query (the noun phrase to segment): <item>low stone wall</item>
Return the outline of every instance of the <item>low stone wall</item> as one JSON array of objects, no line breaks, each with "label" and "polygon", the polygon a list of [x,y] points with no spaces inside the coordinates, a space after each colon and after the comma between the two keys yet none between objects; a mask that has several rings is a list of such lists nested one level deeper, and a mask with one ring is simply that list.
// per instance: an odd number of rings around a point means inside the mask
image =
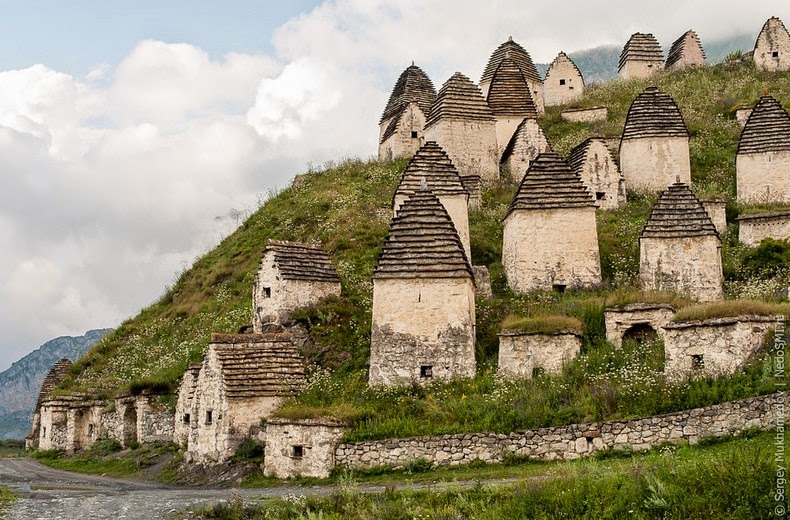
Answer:
[{"label": "low stone wall", "polygon": [[299,476],[322,478],[328,477],[334,463],[335,447],[344,432],[344,425],[328,419],[309,419],[295,420],[270,418],[265,427],[265,443],[264,474],[271,477],[288,478]]},{"label": "low stone wall", "polygon": [[743,243],[750,246],[757,246],[765,238],[773,238],[778,240],[790,238],[790,211],[775,212],[742,216],[738,218],[739,226],[739,240]]},{"label": "low stone wall", "polygon": [[590,122],[606,120],[608,116],[608,111],[607,107],[601,106],[597,106],[595,107],[576,109],[570,109],[562,111],[561,114],[562,118],[571,122]]},{"label": "low stone wall", "polygon": [[339,444],[335,451],[335,464],[347,468],[362,468],[389,465],[399,469],[410,461],[424,459],[438,466],[467,464],[477,460],[488,462],[503,462],[508,454],[542,460],[568,460],[590,455],[606,449],[646,450],[667,442],[698,442],[700,438],[735,434],[750,428],[769,429],[774,421],[773,409],[779,402],[784,403],[784,396],[782,392],[773,394],[724,403],[708,407],[640,419],[577,424],[559,427],[538,429],[508,434],[482,433],[419,437]]},{"label": "low stone wall", "polygon": [[538,370],[551,374],[561,373],[563,364],[579,355],[582,343],[580,334],[573,331],[563,331],[552,334],[505,332],[498,335],[499,340],[498,373],[506,376],[527,377],[533,377]]}]

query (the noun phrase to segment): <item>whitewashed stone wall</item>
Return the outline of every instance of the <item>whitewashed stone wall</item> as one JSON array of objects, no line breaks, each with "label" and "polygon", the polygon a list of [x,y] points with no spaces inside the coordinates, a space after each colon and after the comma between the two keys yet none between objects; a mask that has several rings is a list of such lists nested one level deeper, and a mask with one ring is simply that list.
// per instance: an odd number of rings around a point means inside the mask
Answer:
[{"label": "whitewashed stone wall", "polygon": [[703,321],[672,323],[665,326],[664,340],[665,352],[665,374],[668,381],[681,381],[697,374],[711,375],[715,376],[733,373],[740,368],[752,353],[764,345],[767,332],[777,327],[780,317],[748,316],[712,319]]},{"label": "whitewashed stone wall", "polygon": [[43,402],[40,411],[40,430],[38,446],[40,450],[65,450],[67,445],[67,419],[69,402],[59,400],[51,399]]},{"label": "whitewashed stone wall", "polygon": [[656,238],[646,237],[640,239],[640,270],[639,277],[642,288],[648,291],[671,292],[683,294],[702,302],[723,299],[723,278],[720,240],[715,236],[704,236],[702,237]]},{"label": "whitewashed stone wall", "polygon": [[630,139],[622,140],[620,148],[620,166],[628,190],[654,192],[659,192],[676,182],[691,184],[689,148],[689,138],[677,136],[675,137],[665,137]]},{"label": "whitewashed stone wall", "polygon": [[[316,303],[322,298],[329,296],[340,296],[341,286],[339,282],[314,281],[282,279],[274,260],[274,251],[268,251],[262,258],[260,267],[256,275],[253,290],[253,309],[254,313],[253,328],[254,332],[258,333],[262,332],[263,326],[268,323],[281,323],[288,320],[291,312],[296,309]],[[269,289],[268,297],[265,289]]]},{"label": "whitewashed stone wall", "polygon": [[563,365],[579,355],[582,343],[580,334],[569,331],[565,331],[554,334],[522,333],[514,333],[504,332],[499,334],[498,373],[507,376],[524,377],[531,378],[538,368],[548,374],[557,374],[561,373]]},{"label": "whitewashed stone wall", "polygon": [[600,208],[605,210],[618,208],[626,203],[626,192],[624,179],[604,142],[596,139],[590,142],[585,161],[579,173],[584,183],[595,196]]},{"label": "whitewashed stone wall", "polygon": [[606,120],[608,116],[608,111],[607,107],[601,106],[595,106],[595,107],[572,109],[568,109],[561,112],[561,117],[566,120],[572,122],[593,122]]},{"label": "whitewashed stone wall", "polygon": [[736,119],[740,126],[744,127],[747,121],[753,110],[753,107],[749,106],[743,107],[738,107],[735,112]]},{"label": "whitewashed stone wall", "polygon": [[193,428],[197,428],[197,415],[195,393],[197,388],[198,378],[198,371],[188,369],[184,374],[179,389],[175,411],[173,439],[175,443],[182,445],[187,443],[191,432]]},{"label": "whitewashed stone wall", "polygon": [[652,62],[628,60],[619,72],[620,79],[640,79],[647,78],[664,69],[663,63],[659,62]]},{"label": "whitewashed stone wall", "polygon": [[592,455],[600,451],[615,449],[638,451],[653,448],[667,442],[676,443],[687,441],[694,444],[703,438],[737,434],[746,429],[769,429],[775,424],[774,409],[780,404],[785,404],[782,392],[685,411],[640,419],[576,424],[559,427],[538,429],[508,434],[482,433],[416,437],[400,439],[339,444],[335,452],[336,465],[346,468],[367,468],[379,466],[389,466],[400,469],[413,460],[426,460],[438,466],[467,464],[479,460],[490,463],[503,462],[508,454],[540,460],[570,460]]},{"label": "whitewashed stone wall", "polygon": [[424,129],[426,117],[416,103],[411,102],[404,110],[400,118],[396,132],[389,136],[383,143],[381,140],[392,119],[382,122],[380,126],[378,157],[380,161],[390,161],[397,158],[414,155],[425,142]]},{"label": "whitewashed stone wall", "polygon": [[510,141],[518,127],[524,119],[520,117],[496,117],[496,137],[498,146],[497,155],[497,159],[501,159],[503,151]]},{"label": "whitewashed stone wall", "polygon": [[471,266],[474,274],[476,296],[491,298],[493,295],[491,284],[490,274],[487,266]]},{"label": "whitewashed stone wall", "polygon": [[547,72],[543,85],[544,106],[558,106],[572,102],[578,99],[584,93],[584,82],[582,77],[578,70],[567,57],[560,57],[554,61]]},{"label": "whitewashed stone wall", "polygon": [[738,203],[755,204],[790,203],[790,151],[779,151],[777,152],[770,152],[746,154],[737,154],[736,159],[736,176],[737,198]]},{"label": "whitewashed stone wall", "polygon": [[720,236],[722,236],[727,232],[726,211],[726,201],[718,199],[699,199],[710,218]]},{"label": "whitewashed stone wall", "polygon": [[478,175],[484,180],[495,180],[499,179],[498,152],[495,122],[444,120],[425,128],[425,139],[436,141],[446,152],[459,172],[459,176]]},{"label": "whitewashed stone wall", "polygon": [[790,211],[778,212],[742,216],[738,218],[739,226],[739,240],[743,243],[750,246],[758,246],[764,238],[771,238],[779,240],[786,239],[790,239]]},{"label": "whitewashed stone wall", "polygon": [[[471,255],[470,238],[468,214],[468,195],[437,195],[440,201],[449,215],[458,233],[467,257],[471,261]],[[402,195],[396,195],[394,199],[394,213],[396,214],[400,207],[407,197]]]},{"label": "whitewashed stone wall", "polygon": [[761,32],[758,36],[753,53],[755,65],[759,70],[772,71],[781,71],[790,70],[790,37],[787,31],[778,19],[769,19]]},{"label": "whitewashed stone wall", "polygon": [[503,173],[503,177],[517,183],[521,181],[531,162],[540,154],[550,149],[548,142],[542,130],[535,119],[528,119],[517,136],[511,154],[502,162]]},{"label": "whitewashed stone wall", "polygon": [[664,327],[671,322],[675,312],[672,306],[665,304],[633,303],[620,308],[605,308],[605,318],[606,338],[608,342],[617,347],[621,347],[624,335],[631,329],[636,326],[649,325],[663,339]]},{"label": "whitewashed stone wall", "polygon": [[562,285],[569,289],[594,286],[601,283],[601,273],[595,212],[596,208],[591,206],[579,208],[560,208],[513,211],[505,218],[503,240],[503,265],[510,288],[518,294],[536,290],[550,290],[557,285]]},{"label": "whitewashed stone wall", "polygon": [[[393,385],[459,377],[473,377],[476,369],[475,356],[475,304],[474,284],[471,279],[459,278],[438,279],[412,278],[378,279],[374,277],[369,385]],[[431,378],[421,377],[421,369],[425,366],[431,366]]]},{"label": "whitewashed stone wall", "polygon": [[296,476],[326,478],[335,464],[335,449],[345,431],[343,425],[334,421],[323,419],[292,420],[273,418],[266,422],[265,437],[264,474],[271,477],[282,478],[291,478]]}]

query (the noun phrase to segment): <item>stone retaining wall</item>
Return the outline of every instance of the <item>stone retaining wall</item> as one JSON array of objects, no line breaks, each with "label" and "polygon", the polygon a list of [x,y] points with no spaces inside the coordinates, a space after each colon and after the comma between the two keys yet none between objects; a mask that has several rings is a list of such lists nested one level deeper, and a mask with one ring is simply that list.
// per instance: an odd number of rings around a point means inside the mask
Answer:
[{"label": "stone retaining wall", "polygon": [[647,418],[580,424],[532,430],[508,434],[482,433],[419,437],[339,444],[335,451],[335,464],[345,468],[389,465],[398,468],[413,460],[424,459],[438,466],[467,464],[479,459],[486,462],[503,462],[508,453],[515,456],[546,460],[574,459],[607,449],[646,450],[667,442],[677,443],[683,441],[694,443],[705,437],[735,434],[749,428],[769,429],[774,421],[773,409],[780,403],[784,404],[784,393],[778,393],[724,403],[717,405]]}]

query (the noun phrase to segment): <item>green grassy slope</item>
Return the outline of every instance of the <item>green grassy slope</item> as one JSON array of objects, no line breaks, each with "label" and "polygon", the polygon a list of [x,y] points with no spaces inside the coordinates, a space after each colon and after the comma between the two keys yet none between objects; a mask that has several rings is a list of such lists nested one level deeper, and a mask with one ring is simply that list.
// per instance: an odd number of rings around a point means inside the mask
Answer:
[{"label": "green grassy slope", "polygon": [[[200,360],[212,332],[234,332],[251,321],[251,293],[254,273],[267,238],[320,242],[330,253],[342,279],[343,295],[296,315],[322,347],[308,353],[310,361],[334,370],[324,378],[327,385],[357,388],[354,394],[325,391],[321,400],[308,390],[304,400],[291,407],[291,413],[311,413],[304,408],[329,409],[371,429],[359,437],[432,430],[430,395],[422,394],[402,399],[403,407],[389,406],[390,414],[408,414],[417,406],[428,421],[419,425],[377,426],[369,422],[372,414],[386,413],[387,407],[365,405],[363,377],[368,356],[372,284],[370,278],[391,217],[391,197],[406,161],[385,163],[350,161],[299,177],[293,185],[268,201],[218,247],[201,258],[156,302],[123,324],[75,365],[61,392],[84,391],[108,396],[120,390],[150,388],[173,389],[189,362]],[[470,214],[473,263],[489,265],[496,297],[478,301],[478,354],[481,376],[446,392],[454,403],[475,395],[480,409],[492,409],[481,396],[499,389],[492,373],[501,321],[510,314],[527,317],[554,314],[574,316],[585,325],[585,349],[603,348],[602,309],[613,288],[627,290],[633,283],[638,267],[637,235],[649,213],[652,199],[635,197],[626,208],[599,214],[599,234],[605,284],[600,290],[562,295],[549,293],[515,296],[506,289],[500,262],[503,215],[516,187],[502,184],[485,188],[483,209]],[[766,90],[790,107],[790,73],[758,74],[750,67],[718,68],[659,75],[657,82],[678,100],[692,133],[691,150],[694,184],[701,190],[729,196],[733,195],[734,157],[738,129],[731,108],[740,101],[754,101]],[[552,411],[553,415],[529,418],[509,417],[489,427],[500,429],[569,420],[624,416],[763,392],[771,385],[760,374],[760,360],[751,375],[720,392],[714,381],[698,393],[706,397],[689,401],[674,394],[626,406],[602,392],[610,386],[588,385],[577,393],[557,389],[569,381],[560,381],[543,395],[538,409]],[[610,120],[592,125],[562,122],[554,109],[541,121],[552,144],[563,154],[589,134],[617,135],[632,99],[645,87],[646,81],[608,83],[587,93],[577,106],[608,105]],[[787,280],[787,271],[750,270],[744,260],[751,252],[730,239],[723,246],[730,296],[766,296]],[[446,431],[485,429],[487,419],[479,414],[463,417],[471,408],[458,405],[458,413],[436,428]],[[634,380],[610,385],[626,401]],[[512,397],[529,396],[529,387],[519,387]],[[600,360],[608,359],[609,351],[599,351]]]}]

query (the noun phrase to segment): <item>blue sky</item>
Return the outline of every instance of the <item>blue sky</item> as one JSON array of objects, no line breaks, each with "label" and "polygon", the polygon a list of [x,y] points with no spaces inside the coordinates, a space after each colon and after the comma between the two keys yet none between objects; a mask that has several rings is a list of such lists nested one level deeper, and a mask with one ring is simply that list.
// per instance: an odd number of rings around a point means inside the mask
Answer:
[{"label": "blue sky", "polygon": [[320,0],[294,0],[274,1],[232,0],[207,2],[178,0],[143,0],[129,1],[101,0],[58,0],[38,1],[0,0],[0,70],[23,68],[39,62],[60,71],[78,75],[86,74],[91,68],[101,63],[116,64],[142,39],[157,39],[169,42],[187,42],[203,48],[213,57],[219,57],[230,51],[251,53],[272,51],[271,36],[274,29],[289,19],[316,6]]}]

